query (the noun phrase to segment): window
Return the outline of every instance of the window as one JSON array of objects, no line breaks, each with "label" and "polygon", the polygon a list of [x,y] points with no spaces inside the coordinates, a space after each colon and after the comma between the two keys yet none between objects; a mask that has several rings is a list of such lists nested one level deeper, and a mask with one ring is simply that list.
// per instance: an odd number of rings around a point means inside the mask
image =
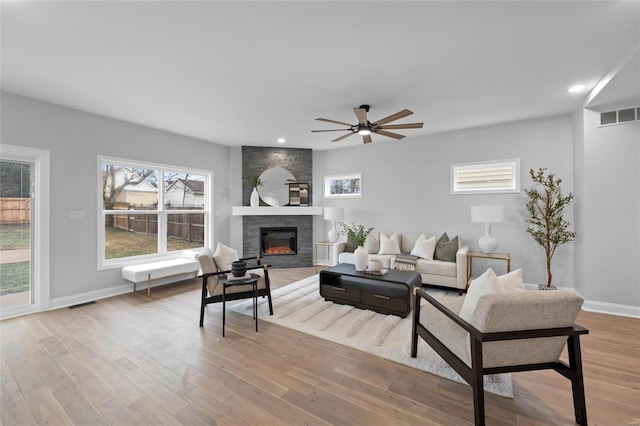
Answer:
[{"label": "window", "polygon": [[520,160],[519,159],[513,159],[451,165],[450,190],[450,194],[498,193],[514,193],[520,191]]},{"label": "window", "polygon": [[99,231],[98,241],[99,263],[101,269],[117,267],[153,257],[170,257],[178,251],[206,246],[212,241],[211,206],[212,184],[211,172],[199,170],[188,170],[171,166],[136,162],[129,160],[99,157]]}]

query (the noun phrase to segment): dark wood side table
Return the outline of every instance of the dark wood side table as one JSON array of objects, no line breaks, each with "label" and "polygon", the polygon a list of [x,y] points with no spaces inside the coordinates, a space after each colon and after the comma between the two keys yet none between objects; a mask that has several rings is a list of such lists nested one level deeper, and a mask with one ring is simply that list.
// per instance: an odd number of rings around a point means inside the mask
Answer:
[{"label": "dark wood side table", "polygon": [[226,291],[228,287],[243,285],[252,285],[253,293],[253,317],[255,320],[255,331],[258,332],[258,322],[257,299],[257,284],[261,276],[252,273],[249,278],[238,280],[229,280],[227,276],[220,276],[217,282],[223,286],[222,300],[223,306],[222,337],[225,337],[226,307]]},{"label": "dark wood side table", "polygon": [[510,254],[506,253],[495,253],[473,252],[469,252],[467,255],[467,275],[466,288],[468,288],[471,280],[471,275],[472,259],[475,258],[489,259],[505,261],[507,264],[507,273],[509,273],[511,268],[511,261]]}]

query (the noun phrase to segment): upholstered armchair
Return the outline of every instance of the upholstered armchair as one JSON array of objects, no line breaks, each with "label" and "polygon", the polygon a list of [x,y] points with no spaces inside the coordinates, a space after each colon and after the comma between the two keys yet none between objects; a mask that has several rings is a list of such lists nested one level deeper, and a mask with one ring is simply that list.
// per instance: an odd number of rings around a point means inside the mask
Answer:
[{"label": "upholstered armchair", "polygon": [[[258,297],[268,297],[269,314],[273,315],[273,310],[268,269],[268,265],[261,262],[260,256],[239,259],[236,251],[219,243],[215,253],[212,254],[206,252],[198,255],[197,258],[200,265],[202,282],[201,306],[199,327],[203,327],[205,308],[207,304],[222,302],[223,286],[218,283],[217,277],[231,273],[231,262],[238,260],[243,260],[247,262],[247,272],[259,275],[260,279],[257,284],[257,293]],[[253,297],[253,288],[251,284],[245,285],[238,285],[227,288],[225,297],[226,301],[244,299]]]},{"label": "upholstered armchair", "polygon": [[[578,424],[587,425],[587,420],[579,336],[589,331],[574,323],[583,303],[582,297],[570,291],[504,291],[497,294],[486,294],[479,297],[470,318],[466,319],[460,316],[463,298],[449,298],[446,305],[429,294],[423,289],[416,289],[411,352],[413,358],[417,356],[418,336],[425,341],[472,387],[474,408],[475,425],[485,425],[483,375],[546,369],[553,369],[571,381],[573,394],[575,418]],[[559,360],[566,343],[568,351],[568,364]]]}]

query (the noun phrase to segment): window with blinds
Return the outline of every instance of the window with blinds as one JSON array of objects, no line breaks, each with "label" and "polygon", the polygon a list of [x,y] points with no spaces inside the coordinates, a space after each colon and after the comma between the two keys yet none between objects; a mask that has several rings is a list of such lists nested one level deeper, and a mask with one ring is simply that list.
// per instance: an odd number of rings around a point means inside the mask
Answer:
[{"label": "window with blinds", "polygon": [[520,182],[519,175],[520,163],[519,159],[510,159],[506,160],[501,160],[484,162],[460,164],[451,164],[450,190],[451,194],[495,193],[511,193],[520,191]]}]

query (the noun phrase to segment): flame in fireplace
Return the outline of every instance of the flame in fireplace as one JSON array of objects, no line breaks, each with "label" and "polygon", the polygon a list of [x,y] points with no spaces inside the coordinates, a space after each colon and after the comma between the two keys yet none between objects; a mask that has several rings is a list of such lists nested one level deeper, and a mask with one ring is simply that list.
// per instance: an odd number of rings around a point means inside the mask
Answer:
[{"label": "flame in fireplace", "polygon": [[266,254],[290,254],[294,253],[292,249],[289,247],[282,246],[278,247],[269,247],[264,250],[265,255]]}]

